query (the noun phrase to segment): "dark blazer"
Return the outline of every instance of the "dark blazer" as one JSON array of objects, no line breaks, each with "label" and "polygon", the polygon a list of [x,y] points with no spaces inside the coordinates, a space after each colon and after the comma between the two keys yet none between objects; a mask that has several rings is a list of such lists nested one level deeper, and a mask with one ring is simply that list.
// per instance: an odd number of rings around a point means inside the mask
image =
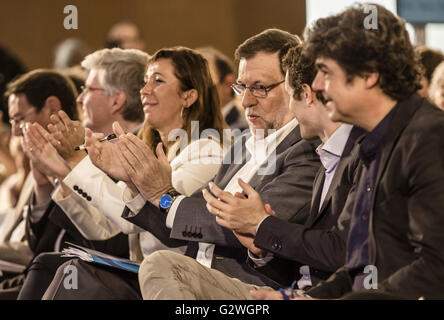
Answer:
[{"label": "dark blazer", "polygon": [[[216,244],[213,258],[212,267],[229,275],[250,283],[267,284],[250,277],[256,271],[246,265],[247,251],[240,243],[230,230],[222,227],[217,224],[214,216],[208,212],[200,189],[192,195],[182,200],[177,210],[172,230],[165,227],[165,214],[161,213],[156,207],[149,203],[135,216],[131,216],[126,207],[123,217],[152,233],[162,241],[168,241],[169,237],[183,241],[190,241],[188,255],[195,257],[198,242],[203,242]],[[276,152],[276,170],[270,175],[254,175],[249,184],[261,195],[263,202],[271,204],[278,218],[299,223],[304,223],[308,216],[312,191],[312,183],[320,164],[319,159],[315,151],[318,142],[309,142],[301,139],[299,125],[278,145]],[[237,172],[249,160],[249,155],[243,152],[241,162],[225,161],[213,180],[216,185],[223,189]],[[238,139],[226,157],[232,158],[234,154],[233,150],[241,145],[243,151],[246,139]],[[171,241],[165,243],[171,246]],[[159,227],[158,223],[164,223]]]},{"label": "dark blazer", "polygon": [[[416,94],[409,98],[398,103],[394,112],[389,131],[383,145],[369,220],[369,263],[377,267],[378,289],[412,298],[423,296],[427,298],[444,298],[444,148],[444,112]],[[313,297],[338,297],[351,290],[351,280],[345,268],[341,268],[329,279],[308,291]],[[360,181],[360,188],[365,187],[365,181]],[[360,176],[365,175],[365,167]]]},{"label": "dark blazer", "polygon": [[26,224],[26,235],[29,245],[35,256],[45,252],[53,252],[57,240],[62,230],[66,230],[60,241],[61,244],[60,249],[67,247],[67,242],[76,244],[96,250],[121,257],[128,258],[129,254],[128,239],[127,235],[121,233],[107,240],[94,241],[85,239],[59,206],[51,199],[50,203],[43,216],[38,222],[34,223],[30,221],[31,212],[27,215]]},{"label": "dark blazer", "polygon": [[[313,185],[313,194],[309,218],[304,224],[297,224],[273,217],[269,217],[263,221],[257,231],[254,243],[257,247],[273,253],[275,256],[291,260],[293,266],[288,268],[293,272],[281,275],[282,281],[287,283],[300,278],[299,267],[303,265],[309,265],[313,285],[326,278],[339,268],[345,262],[346,243],[350,220],[350,216],[343,216],[338,224],[340,215],[346,203],[350,192],[354,192],[358,179],[359,165],[358,150],[356,140],[366,132],[354,126],[348,139],[321,208],[319,207],[325,176],[325,169],[321,166],[318,172]],[[274,278],[280,275],[273,270],[273,264],[258,268],[251,261],[250,265]],[[347,205],[352,205],[352,197]]]}]

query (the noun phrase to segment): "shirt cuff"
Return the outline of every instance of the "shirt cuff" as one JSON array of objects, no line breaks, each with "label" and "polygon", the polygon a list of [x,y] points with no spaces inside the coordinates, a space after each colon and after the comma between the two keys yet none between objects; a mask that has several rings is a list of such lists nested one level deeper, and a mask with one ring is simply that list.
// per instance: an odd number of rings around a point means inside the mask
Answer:
[{"label": "shirt cuff", "polygon": [[269,252],[262,258],[257,258],[249,249],[248,251],[248,255],[255,265],[259,267],[263,267],[264,266],[274,258],[274,256],[273,254]]},{"label": "shirt cuff", "polygon": [[132,214],[128,215],[130,216],[134,216],[138,214],[145,205],[146,201],[146,199],[140,193],[138,194],[134,197],[132,197],[130,189],[127,186],[124,190],[123,195],[123,200],[125,204],[130,210]]},{"label": "shirt cuff", "polygon": [[166,220],[166,227],[170,229],[172,229],[176,213],[177,210],[181,201],[186,197],[182,195],[176,198],[172,204],[172,205],[169,211],[168,212]]},{"label": "shirt cuff", "polygon": [[30,219],[32,223],[36,223],[39,222],[45,213],[52,199],[50,197],[44,202],[40,204],[36,205],[34,205],[35,199],[35,195],[36,194],[32,193],[32,199],[30,207]]}]

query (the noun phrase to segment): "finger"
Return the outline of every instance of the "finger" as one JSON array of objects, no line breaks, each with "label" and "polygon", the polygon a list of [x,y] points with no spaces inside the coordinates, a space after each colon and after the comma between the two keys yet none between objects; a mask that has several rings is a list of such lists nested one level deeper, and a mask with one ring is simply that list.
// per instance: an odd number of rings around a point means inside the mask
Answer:
[{"label": "finger", "polygon": [[219,215],[222,217],[223,212],[226,211],[226,212],[231,211],[232,207],[229,205],[223,202],[212,195],[211,195],[209,191],[203,188],[202,192],[203,196],[207,203],[208,206],[209,204],[211,208],[210,212],[215,215]]},{"label": "finger", "polygon": [[[143,166],[143,158],[138,151],[139,150],[130,150],[127,143],[122,142],[122,140],[125,140],[125,137],[121,137],[118,142],[117,145],[122,155],[126,161],[131,167],[134,170]],[[133,148],[135,148],[133,144],[128,144]]]},{"label": "finger", "polygon": [[122,166],[127,173],[130,178],[132,183],[137,186],[135,182],[133,181],[135,180],[134,178],[136,175],[136,170],[126,158],[122,151],[121,152],[120,148],[117,148],[117,154],[120,162]]},{"label": "finger", "polygon": [[212,182],[209,183],[209,188],[214,195],[220,200],[221,200],[225,203],[229,204],[233,206],[237,206],[239,204],[238,203],[236,199],[231,193],[227,192],[224,191],[217,186]]},{"label": "finger", "polygon": [[265,210],[268,215],[275,216],[276,214],[274,210],[273,211],[270,204],[266,204],[264,207]]},{"label": "finger", "polygon": [[50,116],[50,120],[51,120],[53,125],[56,126],[57,130],[62,131],[66,131],[65,125],[64,124],[57,114],[53,114]]},{"label": "finger", "polygon": [[62,110],[61,109],[58,113],[59,116],[65,127],[66,127],[67,131],[72,131],[74,128],[72,120],[70,119],[66,113]]},{"label": "finger", "polygon": [[59,131],[58,130],[56,126],[50,123],[50,124],[47,125],[47,128],[50,133],[54,133]]},{"label": "finger", "polygon": [[135,146],[143,153],[144,157],[148,158],[151,160],[157,159],[156,158],[153,152],[143,141],[133,134],[132,133],[128,133],[124,136],[126,137],[128,142],[129,142]]},{"label": "finger", "polygon": [[237,198],[242,199],[247,199],[242,193],[238,192],[236,192],[234,196]]},{"label": "finger", "polygon": [[238,180],[239,187],[240,186],[247,196],[249,199],[252,196],[256,195],[257,193],[249,184],[245,182],[240,178]]},{"label": "finger", "polygon": [[112,126],[113,128],[113,130],[117,137],[119,137],[123,135],[125,135],[125,133],[123,129],[120,125],[119,122],[115,121]]},{"label": "finger", "polygon": [[[127,160],[131,160],[134,166],[137,163],[133,161],[137,161],[140,165],[145,164],[149,166],[157,160],[150,149],[148,153],[145,149],[149,149],[149,147],[144,144],[140,145],[131,141],[128,134],[120,137],[117,143],[125,155],[129,154],[127,155],[132,158]],[[135,139],[139,140],[138,138]]]}]

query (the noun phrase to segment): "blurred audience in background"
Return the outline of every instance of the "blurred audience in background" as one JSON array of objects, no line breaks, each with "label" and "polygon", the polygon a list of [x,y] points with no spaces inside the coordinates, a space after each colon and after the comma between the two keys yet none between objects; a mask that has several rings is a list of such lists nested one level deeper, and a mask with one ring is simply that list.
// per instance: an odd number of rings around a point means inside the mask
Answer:
[{"label": "blurred audience in background", "polygon": [[124,49],[138,49],[144,51],[145,47],[145,43],[142,32],[141,28],[134,23],[129,21],[120,21],[111,26],[106,37],[105,48],[112,48],[116,47]]},{"label": "blurred audience in background", "polygon": [[444,59],[444,54],[438,50],[429,48],[425,46],[416,46],[416,51],[419,56],[423,69],[423,74],[421,79],[421,83],[422,87],[418,92],[421,96],[425,97],[429,97],[429,88],[432,76],[435,69]]},{"label": "blurred audience in background", "polygon": [[434,72],[430,83],[429,94],[430,99],[436,104],[439,108],[444,110],[444,62],[441,62],[436,68]]}]

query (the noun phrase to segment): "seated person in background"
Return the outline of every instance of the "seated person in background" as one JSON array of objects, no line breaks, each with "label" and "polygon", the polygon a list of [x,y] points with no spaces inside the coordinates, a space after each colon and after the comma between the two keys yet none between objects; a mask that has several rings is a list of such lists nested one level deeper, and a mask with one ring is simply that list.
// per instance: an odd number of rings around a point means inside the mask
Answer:
[{"label": "seated person in background", "polygon": [[230,128],[243,130],[248,129],[248,125],[245,112],[241,108],[239,99],[237,99],[231,87],[235,82],[235,73],[232,61],[220,51],[211,47],[203,47],[195,49],[199,52],[207,59],[210,69],[213,81],[216,86],[218,92],[222,114],[226,123]]},{"label": "seated person in background", "polygon": [[[356,139],[365,132],[351,125],[332,122],[328,116],[328,111],[322,101],[317,99],[316,94],[310,87],[316,73],[313,60],[301,54],[302,44],[289,50],[283,64],[286,75],[285,87],[290,97],[290,106],[300,125],[302,138],[309,139],[320,138],[323,142],[317,149],[322,165],[315,179],[313,190],[312,203],[309,217],[304,224],[291,223],[270,215],[272,208],[263,206],[260,196],[251,186],[240,180],[239,183],[247,197],[236,197],[212,184],[209,187],[214,196],[204,189],[204,194],[209,212],[216,215],[216,220],[221,226],[231,229],[239,239],[250,251],[250,264],[267,274],[287,272],[286,276],[290,282],[296,279],[300,288],[317,284],[321,279],[325,279],[338,268],[343,265],[345,258],[345,247],[349,224],[349,217],[342,217],[339,224],[338,219],[355,181],[358,169],[357,152],[354,148]],[[202,266],[192,259],[162,251],[152,255],[145,260],[141,268],[139,278],[142,284],[142,291],[144,299],[230,299],[234,298],[251,299],[249,291],[258,287],[227,276],[220,272]],[[273,257],[268,252],[289,260],[288,268],[273,270],[273,263],[268,271],[267,265]],[[228,292],[237,292],[234,297]],[[298,272],[303,271],[301,280]],[[209,277],[214,281],[206,281]],[[268,287],[263,290],[273,290]],[[188,268],[181,268],[185,264]]]},{"label": "seated person in background", "polygon": [[[364,165],[361,172],[353,208],[348,208],[352,217],[348,239],[344,266],[339,269],[327,280],[305,292],[314,298],[398,298],[417,299],[422,296],[428,299],[444,299],[444,234],[441,229],[444,224],[444,140],[444,113],[427,100],[416,93],[420,85],[420,72],[413,48],[403,20],[383,7],[376,4],[378,15],[378,26],[375,30],[362,28],[362,22],[368,14],[365,5],[355,5],[338,14],[318,20],[307,31],[307,54],[315,58],[318,71],[312,87],[323,92],[333,121],[341,121],[361,127],[369,132],[360,143],[359,156]],[[263,299],[268,293],[260,292],[254,296]]]},{"label": "seated person in background", "polygon": [[[21,137],[23,126],[25,121],[35,122],[47,127],[51,114],[63,109],[73,118],[77,117],[75,101],[76,91],[71,81],[57,72],[39,69],[23,75],[9,84],[6,93],[8,98],[9,116],[12,128],[12,134],[17,137]],[[14,210],[7,215],[0,227],[0,259],[24,266],[32,259],[33,255],[39,252],[47,244],[54,248],[54,241],[50,244],[46,242],[49,232],[45,234],[40,228],[44,211],[40,205],[53,189],[53,184],[35,167],[31,166],[31,172],[26,178]],[[58,231],[53,237],[58,237]]]},{"label": "seated person in background", "polygon": [[30,171],[29,160],[25,155],[22,149],[21,142],[21,138],[16,136],[11,136],[8,140],[7,148],[2,151],[3,154],[12,158],[13,162],[13,168],[15,171],[10,173],[10,174],[3,182],[0,187],[0,215],[6,214],[9,212],[13,211],[16,205],[23,186],[24,182]]},{"label": "seated person in background", "polygon": [[[320,164],[319,159],[315,152],[315,144],[301,139],[298,123],[288,106],[290,98],[283,85],[285,75],[281,69],[280,56],[284,55],[290,47],[299,43],[299,39],[287,32],[276,29],[269,29],[245,41],[239,48],[237,53],[240,61],[240,71],[236,90],[243,98],[243,105],[249,116],[250,128],[253,134],[236,141],[225,157],[222,165],[216,176],[212,181],[233,194],[243,191],[237,182],[239,177],[250,183],[273,208],[279,218],[304,223],[308,215],[312,189],[312,183]],[[200,189],[190,196],[180,195],[173,191],[169,195],[174,198],[170,206],[159,201],[167,196],[170,183],[169,174],[163,166],[158,166],[146,148],[133,143],[131,135],[121,136],[118,142],[120,159],[138,190],[147,201],[142,209],[134,208],[125,209],[123,217],[154,234],[165,243],[174,240],[188,245],[186,254],[196,259],[201,263],[228,274],[259,284],[270,283],[278,287],[277,283],[250,267],[246,263],[247,251],[229,229],[220,227],[213,216],[208,211]],[[59,269],[59,277],[49,288],[52,296],[57,296],[58,287],[63,278],[63,270]]]},{"label": "seated person in background", "polygon": [[134,23],[130,21],[121,21],[112,25],[109,30],[106,37],[105,48],[110,48],[132,49],[145,50],[145,43],[142,32],[141,28]]},{"label": "seated person in background", "polygon": [[[149,57],[146,53],[136,50],[124,50],[116,48],[100,50],[86,57],[82,64],[88,72],[88,78],[81,93],[77,98],[77,107],[80,106],[83,114],[82,122],[71,120],[69,116],[63,112],[51,115],[48,129],[51,134],[47,137],[53,144],[53,152],[40,160],[40,150],[36,147],[31,156],[46,175],[59,179],[59,185],[52,194],[53,199],[48,206],[46,212],[48,219],[57,225],[68,226],[70,232],[76,234],[77,243],[83,246],[126,258],[139,251],[135,245],[139,241],[135,238],[129,238],[92,206],[88,206],[83,194],[73,193],[71,188],[65,186],[58,173],[48,169],[61,164],[65,169],[65,162],[56,161],[61,158],[65,159],[69,169],[73,168],[88,155],[84,150],[75,151],[75,147],[84,143],[84,127],[89,128],[95,132],[112,133],[112,123],[118,121],[125,131],[138,131],[144,119],[143,107],[139,95],[139,88],[143,86],[145,70]],[[35,259],[28,271],[26,284],[20,294],[28,299],[40,299],[53,277],[57,267],[68,259],[61,259],[59,254],[42,254]],[[29,125],[29,131],[34,131],[38,124]],[[71,215],[76,215],[80,218],[74,221],[70,220]],[[82,177],[86,180],[90,179],[86,170]],[[97,231],[91,234],[91,230]],[[55,250],[46,250],[51,252]]]},{"label": "seated person in background", "polygon": [[433,74],[429,89],[429,96],[431,101],[437,105],[440,109],[444,110],[444,62],[442,62],[435,70]]},{"label": "seated person in background", "polygon": [[436,68],[440,63],[444,61],[444,55],[441,51],[433,49],[423,46],[419,46],[414,49],[419,56],[422,67],[422,73],[421,82],[422,88],[417,93],[424,97],[429,97],[429,89],[433,73]]},{"label": "seated person in background", "polygon": [[[135,145],[148,145],[146,152],[151,152],[152,160],[170,172],[170,185],[184,194],[189,195],[215,175],[222,161],[222,119],[217,98],[217,92],[213,85],[206,61],[201,55],[190,49],[182,47],[160,49],[149,61],[145,78],[145,85],[140,91],[140,97],[145,111],[145,123],[141,133],[142,141],[131,134]],[[84,233],[94,237],[105,237],[116,230],[134,235],[134,240],[139,243],[133,259],[140,261],[143,257],[161,248],[178,247],[172,242],[163,244],[150,233],[142,230],[120,216],[125,206],[125,183],[121,188],[97,168],[103,168],[114,178],[131,185],[131,183],[117,157],[117,146],[109,142],[101,143],[87,130],[86,144],[90,155],[70,171],[63,172],[58,176],[69,187],[88,195],[82,198],[73,194],[80,202],[77,209],[69,211],[69,207],[63,206],[72,220]],[[80,261],[73,260],[68,263],[78,267],[79,277],[84,279],[84,285],[79,284],[79,288],[76,292],[59,288],[56,298],[83,299],[135,299],[140,298],[137,275],[115,270],[106,269]],[[60,161],[63,168],[63,161],[52,151],[51,161],[47,161],[48,166]],[[119,124],[115,122],[115,132],[118,137],[126,135]],[[90,204],[98,209],[100,217],[92,210],[86,212],[84,208]],[[134,204],[136,207],[138,201],[144,205],[145,200],[141,195]],[[48,158],[47,153],[41,155],[41,161]],[[88,278],[99,273],[101,278]],[[63,278],[63,265],[59,269]],[[185,249],[174,249],[183,253]],[[208,134],[208,129],[212,129],[213,133]],[[39,132],[30,133],[37,136]],[[59,279],[57,274],[54,281]],[[130,185],[137,191],[137,187]]]}]

